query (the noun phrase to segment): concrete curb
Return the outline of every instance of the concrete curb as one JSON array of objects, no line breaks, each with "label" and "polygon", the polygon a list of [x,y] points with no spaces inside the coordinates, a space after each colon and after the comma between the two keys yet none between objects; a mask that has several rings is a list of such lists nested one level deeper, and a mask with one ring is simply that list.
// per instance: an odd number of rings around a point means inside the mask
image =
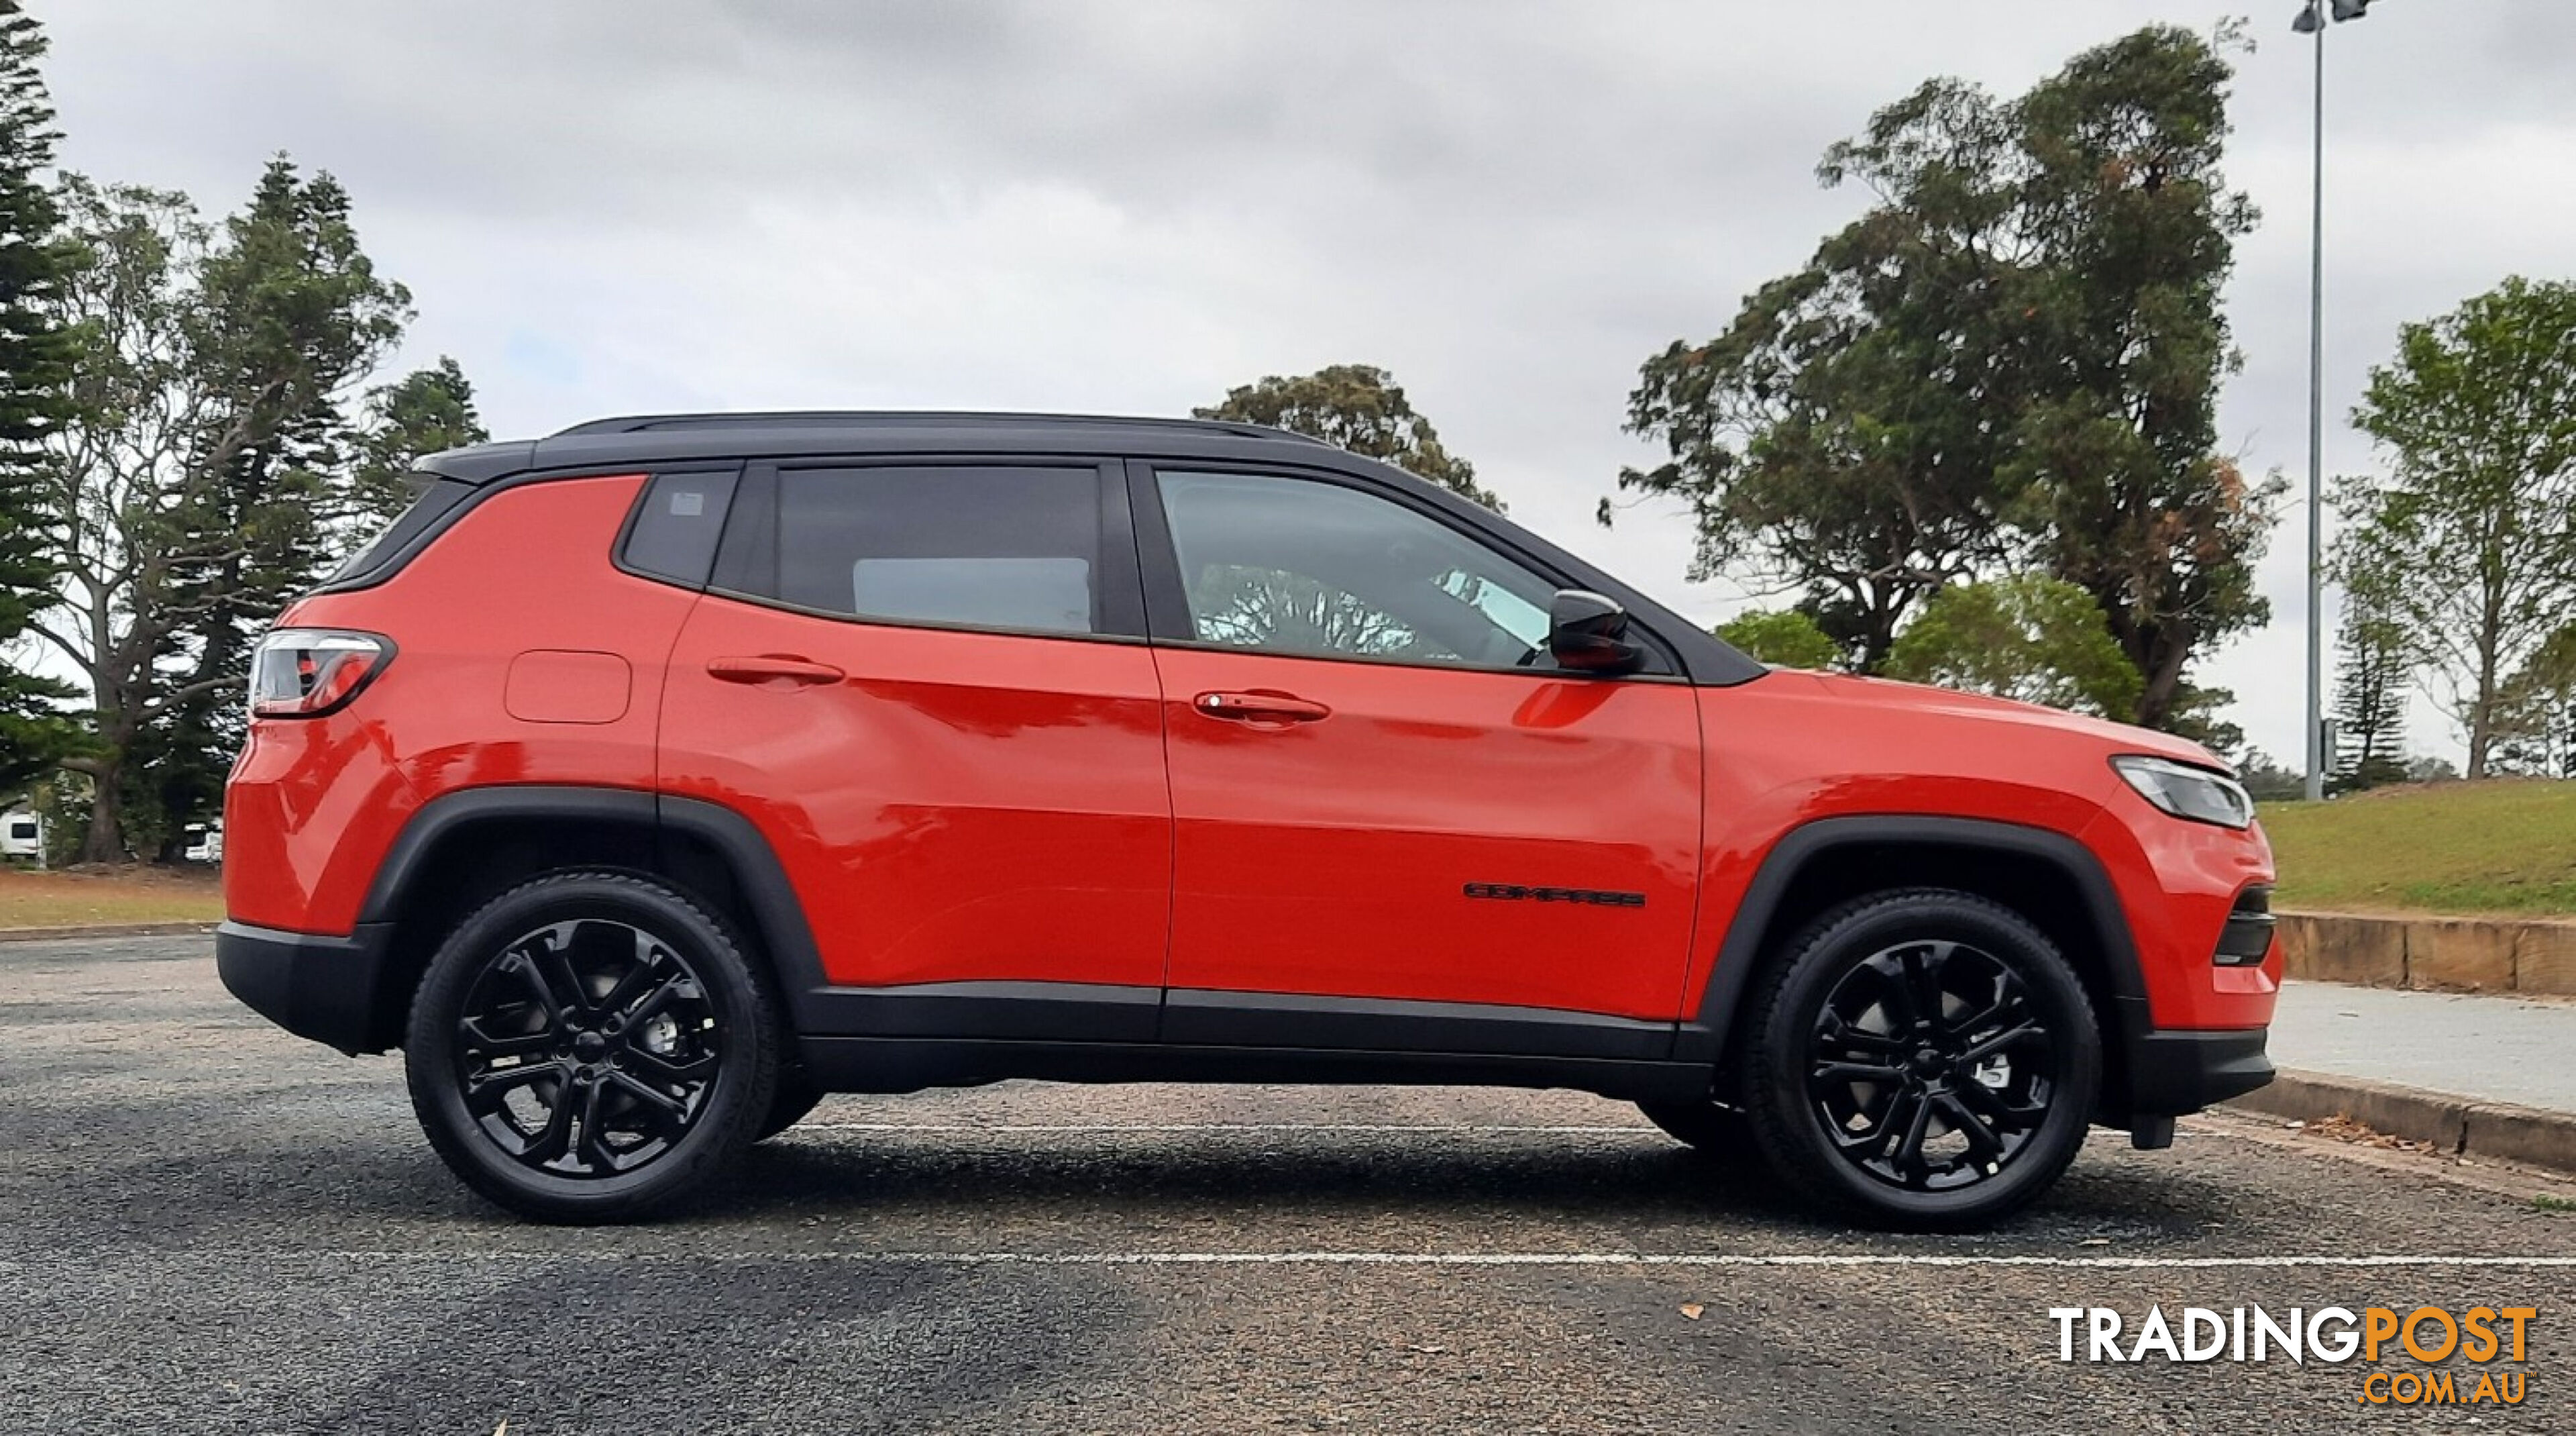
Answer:
[{"label": "concrete curb", "polygon": [[198,934],[211,934],[216,924],[212,921],[182,921],[0,929],[0,943],[76,939]]},{"label": "concrete curb", "polygon": [[2557,919],[2460,918],[2432,914],[2386,915],[2281,910],[2277,932],[2284,973],[2290,977],[2371,987],[2434,991],[2576,995],[2576,922]]},{"label": "concrete curb", "polygon": [[2427,1143],[2443,1154],[2519,1163],[2576,1174],[2576,1115],[2500,1102],[2490,1102],[2374,1080],[2283,1069],[2270,1085],[2233,1100],[2230,1107],[2295,1120],[2314,1121],[2344,1117],[2392,1137]]}]

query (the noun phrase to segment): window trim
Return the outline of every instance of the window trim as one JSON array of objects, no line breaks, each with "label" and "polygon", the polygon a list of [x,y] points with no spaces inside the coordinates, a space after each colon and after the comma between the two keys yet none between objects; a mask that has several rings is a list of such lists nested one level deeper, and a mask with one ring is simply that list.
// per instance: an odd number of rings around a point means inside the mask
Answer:
[{"label": "window trim", "polygon": [[[1117,474],[1118,460],[1025,453],[801,456],[780,460],[753,460],[743,467],[704,593],[777,611],[850,625],[1089,643],[1142,644],[1147,642],[1146,611],[1128,490]],[[741,542],[736,524],[775,523],[779,473],[799,470],[922,469],[967,469],[971,468],[1052,469],[1091,473],[1094,483],[1097,550],[1096,573],[1099,631],[1086,633],[963,622],[869,616],[812,607],[726,584],[727,558]]]},{"label": "window trim", "polygon": [[[412,500],[395,520],[373,535],[362,548],[347,555],[308,592],[313,595],[360,591],[384,584],[480,501],[485,490],[415,467],[405,474],[405,480],[423,480]],[[609,477],[633,470],[620,470],[582,476]],[[418,522],[404,530],[417,516]]]},{"label": "window trim", "polygon": [[1633,673],[1600,676],[1551,667],[1427,661],[1397,656],[1279,650],[1198,639],[1168,517],[1162,503],[1157,473],[1230,475],[1328,484],[1390,502],[1452,532],[1462,540],[1496,552],[1561,589],[1592,586],[1497,533],[1460,523],[1455,517],[1394,486],[1342,471],[1257,462],[1130,458],[1126,464],[1129,509],[1133,515],[1150,639],[1153,646],[1287,659],[1362,664],[1451,673],[1507,674],[1550,681],[1692,683],[1677,650],[1652,627],[1631,613],[1631,634],[1644,642],[1648,665]]}]

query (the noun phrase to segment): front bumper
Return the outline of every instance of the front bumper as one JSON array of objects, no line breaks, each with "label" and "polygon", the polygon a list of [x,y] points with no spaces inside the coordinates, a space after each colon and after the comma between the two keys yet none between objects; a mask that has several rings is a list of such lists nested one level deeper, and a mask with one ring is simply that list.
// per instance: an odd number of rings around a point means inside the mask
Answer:
[{"label": "front bumper", "polygon": [[2127,1069],[2127,1116],[2131,1119],[2186,1115],[2268,1084],[2275,1074],[2266,1052],[2267,1028],[2231,1030],[2170,1030],[2141,1033],[2130,1039]]},{"label": "front bumper", "polygon": [[385,1051],[396,1043],[399,1034],[385,1031],[379,1016],[394,1009],[386,998],[390,924],[361,924],[347,937],[304,934],[227,921],[216,930],[216,960],[220,978],[237,999],[290,1032],[350,1054]]}]

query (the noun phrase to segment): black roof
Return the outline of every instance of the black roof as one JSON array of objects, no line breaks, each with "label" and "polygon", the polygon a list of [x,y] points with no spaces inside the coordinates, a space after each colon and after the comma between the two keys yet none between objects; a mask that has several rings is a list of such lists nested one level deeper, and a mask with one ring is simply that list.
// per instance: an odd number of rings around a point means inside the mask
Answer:
[{"label": "black roof", "polygon": [[1256,458],[1295,445],[1301,458],[1342,452],[1308,436],[1254,424],[1178,418],[927,411],[771,411],[621,416],[580,423],[540,439],[494,443],[424,457],[419,469],[475,485],[527,470],[839,453],[1043,452]]},{"label": "black roof", "polygon": [[701,430],[827,429],[842,432],[879,432],[890,429],[925,428],[948,430],[999,428],[1154,430],[1193,430],[1308,443],[1322,441],[1280,429],[1240,422],[1156,417],[1096,416],[1043,413],[934,411],[825,411],[754,411],[625,416],[593,420],[558,431],[553,437]]}]

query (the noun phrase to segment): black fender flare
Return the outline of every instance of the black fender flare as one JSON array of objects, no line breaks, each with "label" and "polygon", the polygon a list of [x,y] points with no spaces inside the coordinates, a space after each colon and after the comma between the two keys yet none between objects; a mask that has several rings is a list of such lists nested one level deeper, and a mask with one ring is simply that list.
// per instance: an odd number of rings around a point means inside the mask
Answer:
[{"label": "black fender flare", "polygon": [[454,833],[471,825],[525,819],[621,824],[642,828],[651,835],[654,873],[667,877],[674,871],[671,837],[681,833],[710,847],[730,869],[748,922],[767,954],[793,1021],[803,1029],[825,984],[819,947],[774,849],[746,815],[714,802],[639,789],[532,784],[471,788],[439,795],[412,815],[380,863],[362,911],[361,922],[391,922],[431,855]]},{"label": "black fender flare", "polygon": [[1674,1054],[1677,1060],[1720,1064],[1726,1056],[1746,987],[1766,956],[1762,945],[1792,884],[1812,863],[1837,851],[1858,847],[1908,847],[2009,856],[2040,861],[2064,875],[2082,902],[2114,1010],[2104,1015],[2106,1046],[2120,1046],[2122,1059],[2151,1028],[2146,990],[2135,943],[2115,888],[2097,857],[2076,838],[2057,831],[1993,820],[1929,815],[1857,815],[1816,819],[1787,832],[1768,851],[1731,919],[1712,964],[1696,1015],[1680,1024]]}]

